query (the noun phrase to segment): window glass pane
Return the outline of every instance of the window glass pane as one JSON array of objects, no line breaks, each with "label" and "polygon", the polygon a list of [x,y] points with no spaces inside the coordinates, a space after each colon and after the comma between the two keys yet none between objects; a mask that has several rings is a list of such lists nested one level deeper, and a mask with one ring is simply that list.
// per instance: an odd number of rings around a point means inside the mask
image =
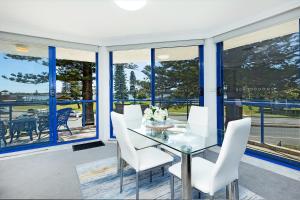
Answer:
[{"label": "window glass pane", "polygon": [[[0,41],[0,151],[4,148],[8,148],[12,146],[29,144],[34,143],[49,142],[49,131],[45,132],[45,134],[41,136],[39,131],[40,125],[40,116],[48,112],[49,88],[49,84],[48,75],[49,71],[48,64],[48,46],[38,46],[27,44],[23,44],[4,41]],[[48,114],[44,117],[48,120]]]},{"label": "window glass pane", "polygon": [[95,52],[61,48],[56,48],[56,77],[57,113],[58,123],[62,123],[57,128],[59,141],[66,141],[94,137],[96,136],[96,83],[96,75]]},{"label": "window glass pane", "polygon": [[150,80],[151,71],[150,62],[150,49],[140,49],[138,50],[114,51],[113,54],[113,89],[114,109],[116,112],[123,113],[124,105],[133,104],[141,104],[142,110],[149,106],[151,101]]},{"label": "window glass pane", "polygon": [[198,46],[192,46],[188,47],[163,48],[155,50],[155,86],[156,104],[160,106],[168,109],[170,117],[179,120],[186,121],[188,116],[188,112],[191,105],[199,105],[199,53]]},{"label": "window glass pane", "polygon": [[[251,148],[262,148],[267,151],[273,152],[274,149],[281,154],[285,154],[282,147],[294,150],[299,152],[300,148],[300,82],[299,27],[299,20],[294,20],[239,37],[228,40],[224,42],[224,69],[225,113],[225,124],[232,120],[244,117],[252,117],[252,126],[249,144]],[[289,156],[295,157],[295,154],[288,151]],[[264,124],[261,124],[262,119]]]}]

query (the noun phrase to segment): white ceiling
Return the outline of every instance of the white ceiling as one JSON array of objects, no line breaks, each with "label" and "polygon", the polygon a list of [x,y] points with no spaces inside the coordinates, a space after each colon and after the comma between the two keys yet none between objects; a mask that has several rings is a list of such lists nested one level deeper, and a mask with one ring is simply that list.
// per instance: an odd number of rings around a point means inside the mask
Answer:
[{"label": "white ceiling", "polygon": [[100,45],[115,45],[182,40],[208,38],[251,23],[300,6],[300,0],[187,0],[148,0],[147,5],[143,9],[136,11],[126,11],[121,9],[114,4],[113,0],[0,0],[0,31],[10,32],[81,43]]}]

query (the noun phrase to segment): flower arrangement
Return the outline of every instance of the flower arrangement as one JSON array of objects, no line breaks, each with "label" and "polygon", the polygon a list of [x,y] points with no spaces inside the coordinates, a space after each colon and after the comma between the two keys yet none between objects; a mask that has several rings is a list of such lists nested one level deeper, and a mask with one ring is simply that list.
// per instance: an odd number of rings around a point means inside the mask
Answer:
[{"label": "flower arrangement", "polygon": [[161,122],[166,120],[168,116],[168,112],[167,109],[163,109],[156,106],[150,106],[150,107],[145,109],[144,113],[144,117],[146,120],[157,121],[161,121]]}]

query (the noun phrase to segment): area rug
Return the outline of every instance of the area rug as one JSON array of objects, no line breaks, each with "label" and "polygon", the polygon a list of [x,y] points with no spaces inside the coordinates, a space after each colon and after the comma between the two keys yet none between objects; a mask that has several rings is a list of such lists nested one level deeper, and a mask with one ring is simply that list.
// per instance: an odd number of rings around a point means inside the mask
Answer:
[{"label": "area rug", "polygon": [[[117,161],[116,157],[79,165],[76,168],[80,183],[80,187],[83,199],[135,199],[135,194],[136,190],[135,185],[135,173],[133,169],[128,166],[124,169],[123,192],[120,194],[120,178],[117,172]],[[170,176],[166,168],[164,175],[162,175],[161,167],[152,170],[153,176],[152,182],[150,182],[149,172],[142,173],[140,176],[140,199],[170,199]],[[239,186],[240,198],[242,200],[259,200],[263,199],[262,197],[242,186]],[[175,199],[181,199],[181,181],[175,178]],[[225,189],[224,189],[216,193],[215,199],[225,199]],[[198,193],[195,189],[193,196],[196,200],[198,197]],[[207,197],[202,193],[201,198],[206,199]]]}]

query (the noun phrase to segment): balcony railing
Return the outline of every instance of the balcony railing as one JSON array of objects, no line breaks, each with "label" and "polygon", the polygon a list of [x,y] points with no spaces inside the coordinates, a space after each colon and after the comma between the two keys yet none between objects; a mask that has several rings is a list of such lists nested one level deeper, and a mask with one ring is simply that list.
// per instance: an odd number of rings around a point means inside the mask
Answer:
[{"label": "balcony railing", "polygon": [[[224,122],[226,122],[226,117],[237,119],[244,117],[252,117],[252,123],[251,132],[249,140],[249,144],[256,145],[254,146],[265,145],[262,147],[273,149],[276,147],[280,148],[284,153],[295,155],[300,155],[300,101],[294,101],[281,102],[275,101],[256,101],[247,100],[232,99],[228,100],[224,100],[224,108],[231,106],[237,108],[241,109],[240,116],[226,116],[226,112],[224,112]],[[159,106],[168,108],[170,117],[172,117],[181,120],[187,120],[189,111],[191,105],[199,105],[199,99],[178,99],[166,100],[156,99],[155,103]],[[138,103],[143,105],[143,109],[151,104],[151,99],[137,99],[135,100],[115,100],[114,103],[119,105],[119,111],[126,104],[131,104]],[[233,113],[233,115],[237,113]]]}]

